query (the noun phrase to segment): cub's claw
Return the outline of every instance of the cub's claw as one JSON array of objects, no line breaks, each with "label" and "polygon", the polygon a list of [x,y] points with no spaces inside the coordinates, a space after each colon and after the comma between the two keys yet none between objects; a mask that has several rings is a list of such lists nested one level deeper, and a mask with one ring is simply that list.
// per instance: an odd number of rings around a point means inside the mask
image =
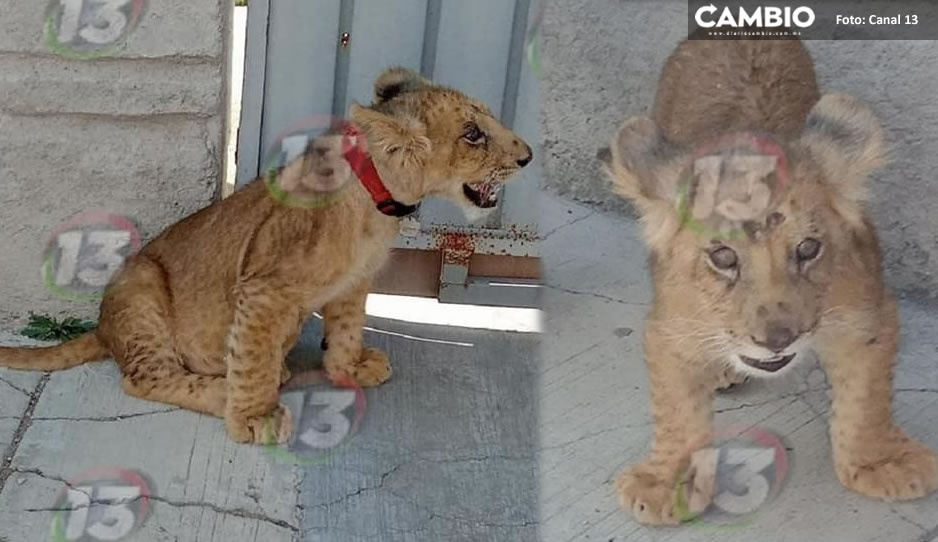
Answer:
[{"label": "cub's claw", "polygon": [[328,375],[333,382],[341,385],[344,380],[350,378],[361,387],[375,387],[387,381],[391,376],[392,372],[390,362],[386,354],[377,349],[371,348],[362,349],[361,358],[356,362],[339,366],[327,367]]},{"label": "cub's claw", "polygon": [[866,496],[890,501],[895,500],[907,500],[923,497],[938,489],[938,454],[917,442],[906,438],[889,456],[875,461],[855,461],[848,457],[836,460],[836,471],[839,479],[845,487]]},{"label": "cub's claw", "polygon": [[274,410],[264,416],[242,417],[229,413],[226,417],[226,425],[230,438],[237,442],[263,444],[283,444],[289,441],[293,431],[292,413],[284,404],[278,404]]},{"label": "cub's claw", "polygon": [[677,480],[646,465],[639,465],[629,469],[621,474],[616,484],[620,505],[640,523],[652,525],[675,525],[695,517],[705,510],[712,500],[715,481],[715,471],[702,468],[708,463],[704,462],[699,466],[692,463],[686,475]]}]

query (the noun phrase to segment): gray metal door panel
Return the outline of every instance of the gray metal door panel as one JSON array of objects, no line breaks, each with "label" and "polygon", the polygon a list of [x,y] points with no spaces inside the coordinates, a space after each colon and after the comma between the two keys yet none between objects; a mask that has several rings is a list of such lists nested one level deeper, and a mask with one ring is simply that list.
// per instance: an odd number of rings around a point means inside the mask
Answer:
[{"label": "gray metal door panel", "polygon": [[436,58],[433,75],[435,81],[457,88],[486,103],[497,114],[501,111],[515,7],[515,2],[503,0],[473,0],[469,2],[443,2],[440,18]]},{"label": "gray metal door panel", "polygon": [[260,160],[275,142],[280,133],[300,120],[313,115],[327,115],[331,112],[336,60],[335,49],[340,17],[340,3],[333,0],[269,0],[270,12],[267,32],[266,73],[264,91]]},{"label": "gray metal door panel", "polygon": [[[238,184],[244,184],[259,175],[264,155],[283,131],[310,116],[345,115],[350,102],[367,104],[372,100],[374,79],[387,67],[398,65],[422,71],[436,82],[457,88],[485,102],[501,119],[532,145],[540,139],[538,80],[523,56],[533,0],[397,0],[390,2],[371,0],[250,0],[242,123],[238,146]],[[540,160],[536,160],[505,188],[499,208],[482,224],[470,225],[452,203],[430,199],[421,206],[419,231],[398,238],[397,247],[424,250],[442,250],[441,240],[448,234],[472,237],[476,253],[537,257],[537,198]],[[346,31],[349,35],[346,43],[341,37]]]},{"label": "gray metal door panel", "polygon": [[[541,149],[535,147],[535,158],[530,165],[523,170],[519,178],[505,187],[505,197],[500,208],[505,224],[509,224],[520,233],[536,235],[539,213],[539,182],[542,177],[541,158],[536,155]],[[542,127],[540,117],[541,105],[540,84],[535,73],[522,58],[523,67],[520,73],[513,127],[516,132],[531,145],[536,147],[538,142],[542,141],[541,131]],[[536,245],[531,248],[529,255],[536,255]]]},{"label": "gray metal door panel", "polygon": [[391,2],[355,1],[349,46],[348,89],[348,98],[341,110],[346,113],[348,104],[353,103],[368,104],[372,102],[374,80],[386,67],[401,66],[420,71],[423,52],[425,18],[427,10],[427,0],[395,0]]}]

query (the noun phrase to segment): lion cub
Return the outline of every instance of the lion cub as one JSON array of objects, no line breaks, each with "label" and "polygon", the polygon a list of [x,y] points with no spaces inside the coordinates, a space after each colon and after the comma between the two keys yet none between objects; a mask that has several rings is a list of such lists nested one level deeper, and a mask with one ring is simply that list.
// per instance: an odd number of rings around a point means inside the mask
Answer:
[{"label": "lion cub", "polygon": [[[624,472],[617,483],[621,504],[644,524],[675,524],[684,519],[674,505],[679,476],[687,470],[692,452],[712,439],[712,397],[727,373],[764,378],[790,370],[811,349],[819,355],[833,388],[833,414],[830,430],[836,474],[844,486],[864,495],[888,500],[920,498],[938,488],[938,455],[907,436],[891,419],[891,383],[898,338],[897,305],[883,283],[878,240],[863,205],[867,177],[885,162],[884,132],[868,106],[840,93],[819,96],[811,58],[800,41],[686,41],[671,54],[660,78],[652,116],[627,120],[600,155],[618,193],[633,202],[641,215],[654,281],[654,302],[646,323],[645,344],[655,424],[651,456]],[[712,499],[712,482],[698,473],[684,499],[693,514],[702,511]]]},{"label": "lion cub", "polygon": [[[225,418],[229,436],[237,442],[267,442],[270,435],[284,443],[293,429],[289,412],[278,402],[280,383],[288,378],[283,360],[299,336],[301,324],[318,309],[324,317],[326,349],[323,366],[331,378],[351,377],[364,386],[375,386],[389,379],[392,370],[385,353],[362,347],[365,302],[372,278],[385,260],[399,228],[399,216],[413,211],[418,202],[431,194],[447,197],[468,211],[495,206],[499,187],[533,159],[530,147],[496,119],[486,106],[455,90],[436,86],[412,71],[396,68],[381,74],[375,85],[375,101],[370,107],[352,106],[349,138],[365,139],[357,152],[344,154],[360,182],[351,182],[322,208],[296,208],[276,202],[261,179],[170,227],[131,258],[109,284],[101,304],[99,329],[62,345],[41,349],[0,348],[0,366],[33,370],[59,370],[113,355],[123,374],[123,390],[132,395]],[[346,168],[321,168],[323,158],[336,153],[335,140],[325,140],[322,147],[314,142],[285,174],[289,186],[320,190],[323,178],[348,175]],[[294,175],[316,175],[315,179],[298,179]]]}]

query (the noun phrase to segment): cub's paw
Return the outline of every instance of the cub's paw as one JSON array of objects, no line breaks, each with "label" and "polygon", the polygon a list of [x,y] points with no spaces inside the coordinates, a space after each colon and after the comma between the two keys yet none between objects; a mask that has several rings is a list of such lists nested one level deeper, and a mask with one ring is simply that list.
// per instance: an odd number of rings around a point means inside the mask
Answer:
[{"label": "cub's paw", "polygon": [[380,385],[389,379],[392,373],[390,362],[386,354],[377,349],[371,348],[366,348],[362,350],[360,359],[354,363],[326,369],[332,382],[342,385],[343,380],[350,378],[361,387],[372,387]]},{"label": "cub's paw", "polygon": [[278,404],[276,408],[264,416],[244,417],[229,412],[225,418],[228,434],[233,441],[244,443],[269,444],[285,444],[290,438],[293,431],[292,413],[284,404]]},{"label": "cub's paw", "polygon": [[705,510],[712,500],[715,480],[715,470],[705,468],[708,463],[702,462],[698,465],[694,461],[685,474],[677,477],[665,476],[644,465],[640,465],[627,470],[621,474],[617,482],[617,488],[620,505],[640,523],[652,525],[675,525],[695,517]]},{"label": "cub's paw", "polygon": [[890,501],[920,498],[938,489],[938,454],[919,443],[910,439],[905,439],[902,443],[895,446],[891,454],[877,461],[869,462],[852,461],[849,457],[835,459],[835,467],[839,479],[845,487],[866,496]]}]

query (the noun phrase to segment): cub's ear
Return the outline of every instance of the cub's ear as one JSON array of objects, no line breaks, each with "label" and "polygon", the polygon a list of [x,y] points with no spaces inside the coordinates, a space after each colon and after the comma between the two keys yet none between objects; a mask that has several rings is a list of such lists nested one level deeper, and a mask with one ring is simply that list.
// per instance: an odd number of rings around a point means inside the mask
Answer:
[{"label": "cub's ear", "polygon": [[375,98],[378,103],[386,102],[403,93],[415,90],[423,87],[432,86],[431,82],[418,73],[408,69],[400,67],[395,67],[387,70],[380,75],[375,84]]},{"label": "cub's ear", "polygon": [[426,134],[426,126],[414,117],[400,117],[387,114],[353,103],[350,108],[350,120],[362,129],[365,134],[369,151],[373,154],[377,153],[385,159],[403,167],[421,167],[430,156],[431,143]]},{"label": "cub's ear", "polygon": [[821,169],[827,185],[834,189],[835,195],[840,202],[841,211],[850,214],[859,213],[859,207],[855,204],[867,198],[867,177],[886,163],[887,150],[883,128],[870,108],[859,100],[841,93],[831,93],[823,96],[810,112],[801,136],[801,140]]},{"label": "cub's ear", "polygon": [[653,120],[647,117],[636,117],[625,122],[613,138],[609,147],[601,149],[597,154],[617,193],[634,204],[641,215],[647,240],[653,248],[674,234],[679,229],[679,219],[676,207],[680,175],[683,168],[686,154],[682,149],[665,138]]}]

